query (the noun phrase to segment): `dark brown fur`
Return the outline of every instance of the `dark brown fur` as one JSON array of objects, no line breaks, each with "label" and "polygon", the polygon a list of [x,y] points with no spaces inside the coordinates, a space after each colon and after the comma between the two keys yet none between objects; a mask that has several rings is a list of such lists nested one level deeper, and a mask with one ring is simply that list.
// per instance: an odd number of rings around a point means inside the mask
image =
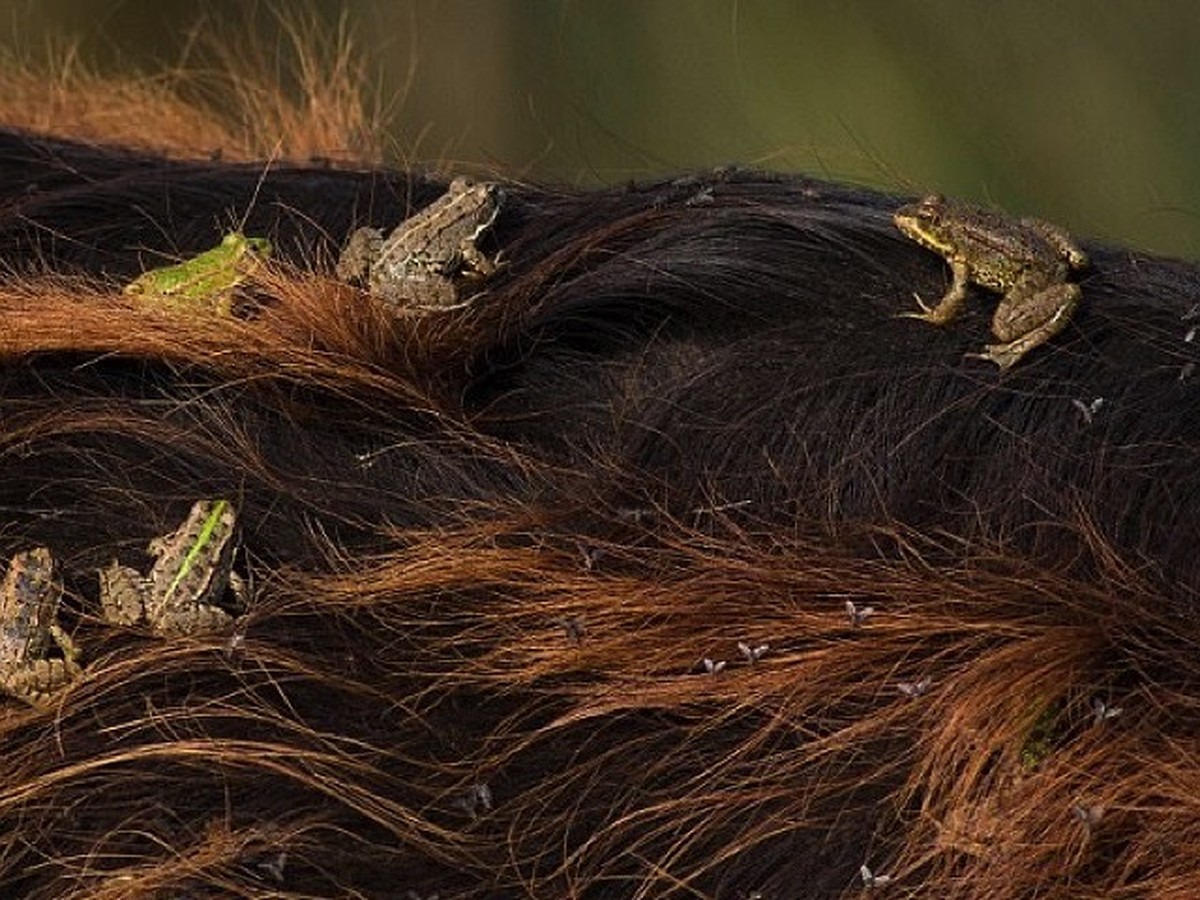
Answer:
[{"label": "dark brown fur", "polygon": [[[1082,307],[1065,333],[1005,375],[963,354],[983,344],[994,298],[981,293],[964,319],[941,330],[894,315],[944,287],[944,266],[891,227],[892,197],[812,180],[733,171],[587,193],[512,185],[493,240],[509,262],[471,309],[426,320],[395,320],[328,276],[334,251],[356,224],[392,224],[439,194],[443,184],[393,173],[173,161],[8,132],[0,135],[0,247],[12,276],[1,289],[3,553],[49,543],[68,577],[70,628],[87,651],[87,675],[50,715],[10,704],[0,709],[0,893],[33,897],[261,896],[818,898],[859,894],[861,864],[892,878],[888,897],[1191,896],[1200,858],[1196,624],[1197,352],[1188,334],[1200,292],[1195,266],[1092,245]],[[245,570],[259,591],[237,634],[165,641],[98,622],[95,569],[115,555],[135,564],[147,538],[174,527],[196,496],[230,495],[242,511]],[[206,248],[244,215],[246,233],[270,236],[281,252],[243,319],[179,318],[130,308],[116,288],[146,265]],[[1096,698],[1124,711],[1097,724]],[[854,626],[844,604],[876,612]],[[737,644],[771,647],[752,663]],[[921,697],[899,690],[930,678]]]}]

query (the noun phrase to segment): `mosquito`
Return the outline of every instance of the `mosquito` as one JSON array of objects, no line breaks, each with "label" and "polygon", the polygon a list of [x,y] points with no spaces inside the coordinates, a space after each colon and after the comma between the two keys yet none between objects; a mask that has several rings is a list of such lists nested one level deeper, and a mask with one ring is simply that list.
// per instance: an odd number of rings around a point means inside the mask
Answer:
[{"label": "mosquito", "polygon": [[744,642],[739,641],[737,644],[739,651],[749,664],[755,664],[769,649],[769,644],[764,644],[753,647]]},{"label": "mosquito", "polygon": [[477,817],[477,810],[491,811],[493,807],[493,794],[487,782],[479,782],[472,785],[455,801],[455,805],[467,812],[473,819]]},{"label": "mosquito", "polygon": [[874,608],[870,606],[858,607],[850,600],[845,600],[845,610],[852,626],[858,627],[864,624],[866,620],[874,614]]},{"label": "mosquito", "polygon": [[910,698],[915,698],[920,697],[927,693],[932,684],[932,677],[926,676],[915,682],[901,682],[897,684],[897,688],[901,693]]},{"label": "mosquito", "polygon": [[553,619],[554,623],[560,626],[564,631],[568,639],[574,643],[581,643],[585,635],[585,625],[583,617],[579,616],[560,616]]},{"label": "mosquito", "polygon": [[1122,707],[1110,706],[1106,701],[1099,697],[1092,698],[1091,704],[1093,712],[1093,723],[1096,727],[1101,725],[1106,721],[1118,717],[1123,711]]},{"label": "mosquito", "polygon": [[1074,804],[1071,808],[1072,815],[1079,821],[1083,828],[1086,836],[1091,836],[1093,830],[1102,819],[1105,809],[1102,805],[1095,804],[1091,805]]},{"label": "mosquito", "polygon": [[1090,403],[1086,403],[1082,400],[1076,398],[1071,401],[1074,406],[1079,410],[1084,420],[1085,424],[1089,425],[1093,422],[1095,415],[1099,412],[1106,402],[1103,397],[1096,397]]},{"label": "mosquito", "polygon": [[873,873],[867,865],[863,864],[860,868],[860,876],[865,888],[870,889],[877,887],[881,887],[887,884],[892,880],[891,876]]}]

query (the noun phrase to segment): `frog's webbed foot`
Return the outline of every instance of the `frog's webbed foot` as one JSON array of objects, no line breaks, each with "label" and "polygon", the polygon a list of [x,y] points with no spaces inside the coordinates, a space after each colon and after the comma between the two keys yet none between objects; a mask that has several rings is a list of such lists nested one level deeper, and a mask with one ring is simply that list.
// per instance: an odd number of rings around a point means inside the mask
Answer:
[{"label": "frog's webbed foot", "polygon": [[981,353],[965,353],[963,358],[988,360],[996,364],[1002,372],[1009,369],[1023,356],[1027,350],[1013,351],[1010,344],[985,345],[985,351]]},{"label": "frog's webbed foot", "polygon": [[984,352],[980,353],[967,353],[965,357],[989,360],[997,365],[1002,372],[1013,366],[1028,352],[1048,340],[1051,334],[1039,337],[1025,336],[1010,342],[985,345]]},{"label": "frog's webbed foot", "polygon": [[936,305],[931,307],[914,291],[914,297],[921,311],[910,311],[898,313],[896,317],[916,318],[938,326],[950,321],[958,315],[966,301],[969,270],[965,264],[952,261],[953,283]]},{"label": "frog's webbed foot", "polygon": [[1050,334],[1039,338],[1023,337],[1013,341],[1005,343],[985,345],[984,352],[980,353],[967,353],[965,357],[989,360],[997,365],[1001,371],[1005,371],[1017,363],[1028,352],[1048,340]]},{"label": "frog's webbed foot", "polygon": [[952,289],[934,306],[928,306],[917,293],[913,293],[914,298],[920,307],[920,311],[908,311],[897,313],[895,317],[906,318],[914,318],[939,326],[947,323],[957,316],[963,305],[965,298],[965,289],[958,297]]},{"label": "frog's webbed foot", "polygon": [[932,322],[935,324],[939,324],[934,317],[936,307],[932,307],[923,300],[919,293],[913,292],[913,298],[920,308],[920,311],[908,311],[897,313],[895,317],[902,318],[914,318]]}]

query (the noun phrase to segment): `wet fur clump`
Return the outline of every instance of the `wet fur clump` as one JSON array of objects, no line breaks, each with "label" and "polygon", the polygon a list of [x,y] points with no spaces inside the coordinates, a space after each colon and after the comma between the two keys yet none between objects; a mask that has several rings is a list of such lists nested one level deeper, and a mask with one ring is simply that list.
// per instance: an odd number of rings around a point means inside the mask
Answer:
[{"label": "wet fur clump", "polygon": [[[394,171],[180,159],[11,131],[0,132],[0,242],[4,255],[0,452],[3,554],[48,544],[67,579],[65,623],[85,651],[86,674],[47,711],[0,706],[0,893],[23,897],[392,896],[419,898],[855,897],[871,878],[893,895],[964,898],[1189,896],[1200,860],[1196,504],[1200,489],[1197,352],[1189,333],[1200,296],[1196,266],[1091,244],[1081,306],[1068,330],[1006,374],[963,356],[981,343],[995,298],[973,294],[969,313],[944,330],[896,318],[915,290],[929,297],[945,285],[944,266],[890,225],[896,198],[802,178],[730,170],[589,192],[511,184],[491,239],[508,261],[468,308],[420,318],[397,317],[331,275],[337,249],[356,226],[390,227],[443,192],[446,181]],[[95,571],[113,558],[141,566],[147,539],[173,529],[197,497],[234,499],[254,604],[229,632],[166,639],[100,621]],[[233,221],[279,250],[233,317],[186,316],[131,305],[119,286],[147,266],[207,249]]]}]

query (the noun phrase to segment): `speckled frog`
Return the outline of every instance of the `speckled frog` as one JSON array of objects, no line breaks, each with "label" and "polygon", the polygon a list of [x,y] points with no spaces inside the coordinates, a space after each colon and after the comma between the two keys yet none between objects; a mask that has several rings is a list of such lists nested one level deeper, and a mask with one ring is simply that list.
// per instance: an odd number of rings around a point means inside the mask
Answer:
[{"label": "speckled frog", "polygon": [[977,284],[1004,294],[992,320],[992,332],[1002,343],[986,345],[984,353],[972,355],[991,360],[1004,370],[1018,362],[1026,353],[1049,340],[1066,326],[1079,303],[1081,287],[1066,280],[1072,271],[1087,267],[1087,257],[1063,229],[1036,219],[1014,220],[988,209],[951,201],[935,194],[896,210],[893,222],[907,236],[946,259],[953,273],[952,285],[933,308],[916,297],[922,311],[900,314],[940,325],[953,320],[965,303],[968,284]]},{"label": "speckled frog", "polygon": [[198,633],[222,629],[234,619],[219,603],[228,590],[232,590],[240,608],[244,607],[245,593],[241,578],[231,570],[236,548],[236,513],[232,504],[222,499],[197,501],[180,527],[170,534],[151,540],[147,551],[157,558],[147,577],[114,561],[99,573],[101,609],[105,619],[114,624],[129,625],[147,623],[153,631],[165,634]]},{"label": "speckled frog", "polygon": [[339,257],[336,270],[338,277],[349,281],[366,282],[371,293],[400,310],[424,311],[449,308],[461,304],[464,283],[486,278],[496,270],[498,264],[479,249],[478,243],[492,226],[505,196],[498,185],[475,181],[461,176],[454,179],[443,196],[404,221],[384,240],[380,229],[360,228],[353,233]]},{"label": "speckled frog", "polygon": [[[80,651],[58,623],[57,614],[63,590],[51,552],[43,546],[13,555],[0,590],[0,686],[6,692],[36,706],[48,706],[56,693],[80,675],[81,669],[77,662]],[[61,656],[51,655],[57,649]]]}]

